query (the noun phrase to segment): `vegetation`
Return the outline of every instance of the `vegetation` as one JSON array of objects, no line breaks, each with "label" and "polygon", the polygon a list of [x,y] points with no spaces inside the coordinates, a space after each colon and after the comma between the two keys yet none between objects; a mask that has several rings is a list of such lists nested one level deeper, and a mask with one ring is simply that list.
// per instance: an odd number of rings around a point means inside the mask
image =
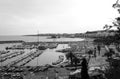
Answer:
[{"label": "vegetation", "polygon": [[109,30],[114,27],[116,28],[115,35],[111,37],[111,38],[109,37],[111,36],[107,37],[111,39],[109,39],[108,40],[110,44],[113,43],[114,43],[114,44],[119,52],[120,50],[120,17],[115,18],[115,20],[113,23],[112,21],[113,25],[106,25],[103,27],[107,30]]},{"label": "vegetation", "polygon": [[[110,35],[99,38],[99,37],[94,40],[95,45],[96,43],[99,44],[107,45],[107,46],[111,45],[111,44],[115,46],[116,47],[115,51],[117,48],[117,51],[120,52],[120,17],[116,17],[118,18],[115,18],[114,22],[112,22],[112,25],[105,25],[104,28],[106,31],[106,32],[110,33],[108,32],[111,31],[112,28],[115,28],[115,31],[112,31],[115,33],[112,35]],[[108,46],[109,50],[110,51],[108,51],[103,55],[107,57],[107,60],[105,61],[109,62],[109,67],[106,69],[105,74],[106,78],[109,79],[120,79],[120,60],[119,53],[118,53],[118,57],[115,58],[115,59],[111,57],[116,53],[112,48],[111,50]],[[120,15],[120,6],[118,6],[118,9]],[[120,5],[117,3],[112,6],[114,7],[116,5]]]},{"label": "vegetation", "polygon": [[114,38],[113,40],[114,36],[108,36],[106,37],[97,38],[93,41],[95,44],[99,44],[108,45],[108,46],[114,42]]},{"label": "vegetation", "polygon": [[[109,67],[106,71],[105,76],[106,74],[107,79],[119,79],[120,75],[120,58],[116,59],[112,58],[112,56],[114,53],[114,51],[112,50],[108,50],[110,51],[105,54],[108,58],[107,61],[108,61],[110,66]],[[117,50],[120,52],[120,17],[117,17],[114,22],[111,23],[114,25],[105,25],[104,27],[108,32],[111,28],[115,27],[116,28],[115,35],[111,37],[109,36],[103,39],[105,40],[101,40],[103,41],[101,42],[105,41],[104,42],[105,45],[107,42],[108,45],[113,44],[115,45]],[[114,8],[115,5],[120,5],[117,3],[113,5]],[[118,10],[120,14],[120,7],[118,6],[119,9]]]},{"label": "vegetation", "polygon": [[72,52],[70,52],[66,54],[66,57],[69,61],[70,59],[71,66],[74,66],[72,65],[77,66],[80,61],[79,60]]}]

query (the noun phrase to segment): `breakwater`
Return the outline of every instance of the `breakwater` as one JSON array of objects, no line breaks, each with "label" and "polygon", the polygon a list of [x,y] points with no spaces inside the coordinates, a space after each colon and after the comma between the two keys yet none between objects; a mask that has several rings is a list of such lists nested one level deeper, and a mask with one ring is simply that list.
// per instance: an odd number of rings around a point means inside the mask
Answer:
[{"label": "breakwater", "polygon": [[23,43],[25,41],[19,40],[10,40],[8,41],[0,41],[0,44],[11,43]]},{"label": "breakwater", "polygon": [[64,44],[73,43],[84,42],[82,41],[46,41],[48,42],[44,41],[46,42],[42,41],[44,42],[41,41],[39,42],[24,42],[24,44],[41,44],[46,43],[44,44],[49,43],[53,43]]}]

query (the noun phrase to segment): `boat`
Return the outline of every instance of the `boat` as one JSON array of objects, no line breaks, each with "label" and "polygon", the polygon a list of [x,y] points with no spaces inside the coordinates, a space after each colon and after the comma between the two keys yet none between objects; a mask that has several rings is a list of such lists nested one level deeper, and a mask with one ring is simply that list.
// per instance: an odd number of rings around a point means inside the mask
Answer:
[{"label": "boat", "polygon": [[38,46],[39,51],[40,50],[43,50],[48,49],[44,46]]},{"label": "boat", "polygon": [[69,52],[73,49],[70,48],[65,48],[67,49],[56,50],[56,52],[60,52],[64,53]]},{"label": "boat", "polygon": [[57,65],[61,63],[62,61],[63,63],[64,57],[63,55],[60,55],[58,60],[57,61],[52,63],[52,65]]}]

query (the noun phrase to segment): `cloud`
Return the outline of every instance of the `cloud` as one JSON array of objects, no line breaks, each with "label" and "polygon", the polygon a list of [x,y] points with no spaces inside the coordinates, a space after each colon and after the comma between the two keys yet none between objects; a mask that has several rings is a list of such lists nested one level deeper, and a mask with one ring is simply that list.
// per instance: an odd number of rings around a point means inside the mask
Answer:
[{"label": "cloud", "polygon": [[[113,7],[111,7],[114,2],[114,0],[108,1],[110,0],[81,0],[83,1],[77,0],[0,0],[0,34],[28,34],[35,33],[38,29],[42,33],[56,32],[61,33],[66,32],[70,33],[77,32],[84,32],[88,30],[92,30],[101,29],[103,26],[105,24],[110,20],[114,18],[117,13],[114,12],[116,11],[111,8]],[[8,31],[11,30],[12,32]]]}]

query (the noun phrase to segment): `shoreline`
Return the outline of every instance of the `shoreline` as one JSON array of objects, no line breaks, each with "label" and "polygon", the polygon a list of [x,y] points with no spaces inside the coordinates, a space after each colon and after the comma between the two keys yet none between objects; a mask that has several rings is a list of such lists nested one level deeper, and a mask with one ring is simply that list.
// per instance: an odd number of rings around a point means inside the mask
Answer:
[{"label": "shoreline", "polygon": [[13,43],[23,43],[25,41],[19,40],[11,40],[7,41],[0,41],[0,44],[4,44]]}]

